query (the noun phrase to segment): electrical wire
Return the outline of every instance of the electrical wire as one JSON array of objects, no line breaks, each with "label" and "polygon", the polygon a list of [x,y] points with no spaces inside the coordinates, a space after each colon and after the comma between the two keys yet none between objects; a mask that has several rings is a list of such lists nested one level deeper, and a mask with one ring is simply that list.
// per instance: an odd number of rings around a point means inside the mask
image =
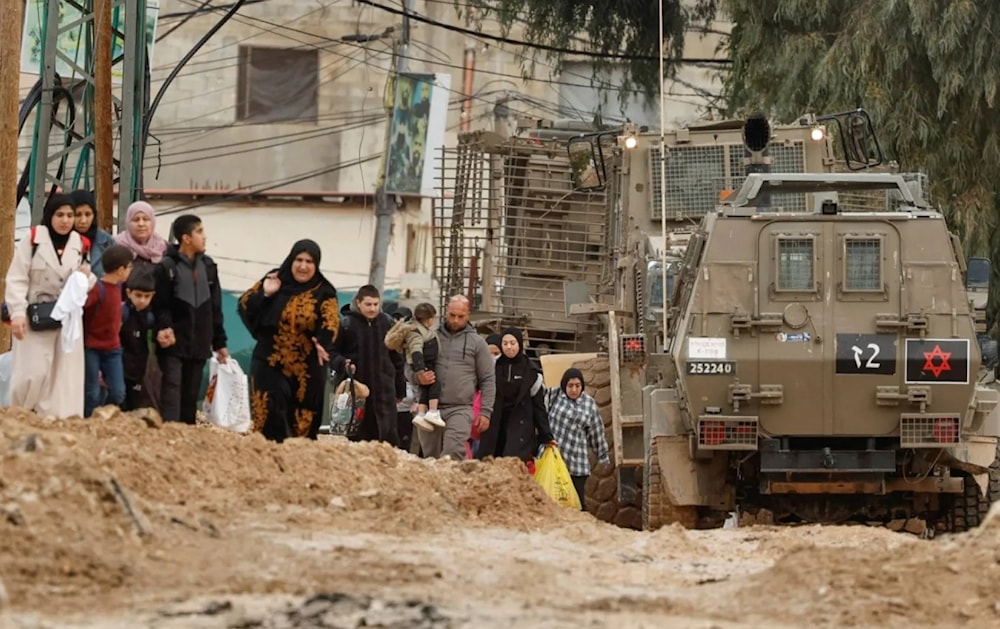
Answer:
[{"label": "electrical wire", "polygon": [[[561,68],[561,73],[589,80],[587,84],[558,81],[551,79],[541,79],[520,75],[509,74],[481,69],[477,70],[477,73],[518,79],[542,83],[548,85],[556,94],[559,99],[566,103],[566,95],[555,90],[552,85],[563,85],[580,88],[594,88],[593,78]],[[287,30],[336,44],[349,44],[367,50],[368,48],[355,42],[345,42],[307,31],[288,26],[293,20],[284,24],[277,24],[264,19],[245,16],[239,16],[238,20],[248,25],[251,21],[257,21],[269,25],[271,29],[265,29],[259,26],[254,27],[271,32],[277,29]],[[420,59],[414,58],[415,61],[458,69],[465,69],[462,65],[444,63],[437,60]],[[569,113],[582,120],[586,119],[579,110],[568,103],[573,111],[560,107],[558,115]],[[620,86],[605,81],[597,85],[598,89],[610,91],[622,91]],[[299,40],[283,35],[286,38],[304,45],[329,52],[329,48],[312,43],[304,43]],[[420,42],[414,42],[418,48],[428,49],[432,46]],[[677,98],[672,98],[668,100],[685,104],[696,104]],[[524,60],[528,57],[522,53],[514,55]],[[448,54],[443,51],[437,50],[441,55]],[[681,94],[670,93],[674,96],[681,96]],[[551,68],[555,69],[552,65],[544,64]],[[191,0],[181,0],[190,3]],[[530,114],[531,112],[517,112]]]},{"label": "electrical wire", "polygon": [[[156,44],[183,26],[195,16],[198,12],[192,11],[191,13],[184,17],[181,21],[174,25],[168,30],[157,37],[155,40]],[[213,0],[203,0],[199,10],[205,9]],[[163,18],[159,16],[158,20]]]},{"label": "electrical wire", "polygon": [[[182,156],[188,156],[198,153],[259,143],[270,142],[270,144],[228,152],[184,159],[157,165],[157,168],[167,167],[235,155],[243,155],[252,152],[340,134],[345,132],[362,129],[362,139],[359,143],[359,147],[363,146],[364,133],[368,127],[374,126],[384,121],[384,115],[376,114],[353,122],[316,129],[226,144],[159,155],[158,158]],[[460,103],[456,102],[448,111],[452,112],[460,110]],[[358,160],[362,159],[359,148]],[[150,164],[147,169],[155,167]]]},{"label": "electrical wire", "polygon": [[[264,19],[248,16],[238,16],[237,20],[247,24],[251,22],[259,22],[274,27],[268,31],[272,33],[274,29],[280,29],[304,35],[316,39],[337,44],[344,44],[364,49],[364,45],[353,42],[345,42],[341,40],[337,40],[315,33],[291,27],[286,24],[277,24]],[[486,70],[477,70],[477,73],[491,75],[508,77],[554,85],[564,85],[572,87],[596,87],[590,84],[571,83],[549,79],[540,79],[518,75],[507,74]],[[411,54],[410,58],[418,62],[458,69],[465,69],[462,66],[437,62],[433,60],[414,58]],[[286,35],[282,35],[288,40],[329,52],[334,52],[322,46],[297,39]],[[589,77],[562,69],[561,73],[586,79]],[[613,86],[610,82],[605,82],[595,86],[599,89],[605,89]],[[687,101],[673,98],[668,100],[685,104],[694,104]],[[512,53],[524,60],[528,60],[527,56],[522,53]],[[514,112],[531,116],[531,112],[518,112]],[[556,69],[552,65],[544,64],[551,68]],[[391,68],[381,70],[391,72]],[[459,92],[449,88],[454,94]],[[562,98],[566,97],[556,92]],[[262,26],[255,26],[264,30]],[[192,0],[181,0],[187,2]],[[620,86],[615,86],[620,90]]]},{"label": "electrical wire", "polygon": [[379,159],[383,156],[379,153],[364,157],[360,160],[343,161],[333,165],[293,176],[292,178],[254,184],[246,189],[233,190],[228,194],[197,203],[172,207],[157,211],[157,216],[174,214],[194,209],[208,205],[213,205],[237,200],[310,179],[314,177],[334,172]]},{"label": "electrical wire", "polygon": [[[319,35],[298,29],[291,28],[286,25],[280,24],[275,24],[262,19],[243,16],[238,16],[238,20],[244,23],[249,23],[250,21],[268,24],[276,29],[280,28],[303,34],[318,39],[330,41],[337,44],[344,43],[351,45],[355,45],[365,51],[366,55],[370,53],[370,49],[366,46],[357,45],[352,42],[341,42]],[[377,67],[383,71],[388,72],[389,68],[382,68],[366,60],[365,59],[364,64],[370,67]],[[323,130],[311,130],[308,132],[299,132],[309,134],[309,137],[313,137],[311,134],[315,133],[322,136]],[[325,49],[315,44],[307,43],[302,42],[304,46],[307,46],[323,50]],[[360,163],[369,161],[369,158],[364,158],[359,155],[359,159],[354,161]],[[280,183],[279,186],[288,184],[289,183],[293,183],[300,180],[298,177],[293,180]],[[541,81],[551,85],[561,83],[556,81]],[[206,10],[209,11],[215,11],[220,9],[222,7],[212,7]],[[268,139],[254,140],[253,142],[257,142],[268,141]],[[435,63],[435,60],[418,60],[421,61]],[[318,173],[307,174],[306,178],[314,176]],[[349,59],[353,57],[345,55],[338,55]],[[583,85],[577,84],[569,84],[574,86],[584,87]],[[555,111],[563,111],[557,105]],[[531,99],[525,98],[525,102],[530,102]],[[286,38],[296,41],[294,38],[290,38],[285,35]],[[489,74],[498,74],[496,73],[483,72]],[[335,54],[340,54],[333,51],[329,51]],[[457,93],[457,90],[448,90]],[[220,157],[224,155],[212,156],[215,157]],[[538,105],[537,101],[532,104]],[[464,98],[464,94],[459,95]],[[551,110],[553,106],[548,106]],[[275,140],[280,138],[271,138]],[[217,149],[222,147],[213,147]],[[446,66],[450,64],[442,64]],[[248,194],[252,194],[255,192],[251,192]],[[518,78],[525,78],[523,77],[515,77]],[[458,67],[457,65],[452,67]],[[207,159],[206,157],[201,159]],[[203,117],[203,115],[198,117]]]},{"label": "electrical wire", "polygon": [[[182,138],[179,141],[171,143],[171,148],[179,148],[196,142],[203,141],[207,137],[227,129],[247,124],[245,121],[235,120],[233,122],[218,126],[211,130],[205,131],[200,133],[196,136],[188,139]],[[323,119],[336,119],[339,117],[349,118],[360,114],[357,112],[345,112],[339,114],[333,113],[315,117],[313,121],[319,121]],[[201,114],[194,118],[178,121],[178,124],[191,120],[202,118],[229,109],[229,106],[208,114]],[[348,68],[347,70],[331,77],[328,81],[324,81],[321,85],[330,82],[334,81],[349,72],[352,68]],[[285,122],[295,122],[295,120],[284,121]],[[327,67],[333,65],[329,63]],[[363,116],[363,111],[359,113]],[[341,61],[337,60],[334,63]]]},{"label": "electrical wire", "polygon": [[[229,147],[260,142],[273,142],[269,144],[229,152],[219,153],[198,157],[189,157],[177,161],[164,163],[160,166],[165,167],[202,161],[237,155],[242,155],[279,146],[285,146],[301,142],[334,135],[349,131],[366,128],[383,119],[383,116],[372,116],[365,120],[355,123],[311,130],[308,135],[295,134],[300,136],[290,140],[288,135],[284,137],[280,136],[236,143],[234,143]],[[217,150],[226,146],[215,146],[202,149],[197,149],[170,154],[164,154],[163,157],[172,156],[184,156],[199,151]]]},{"label": "electrical wire", "polygon": [[[396,15],[404,15],[413,20],[448,30],[504,43],[523,46],[529,48],[564,54],[570,54],[603,59],[637,60],[644,61],[658,61],[660,57],[643,55],[636,55],[621,53],[603,53],[585,50],[579,50],[529,42],[501,36],[492,35],[453,25],[446,24],[414,12],[381,5],[370,0],[355,0],[361,4],[365,4]],[[731,63],[731,59],[695,58],[682,58],[669,60],[673,63],[679,63],[683,64],[698,63],[716,65],[727,65]]]},{"label": "electrical wire", "polygon": [[[200,113],[196,116],[178,121],[174,121],[173,124],[178,125],[188,121],[205,118],[224,111],[231,109],[231,105],[227,105],[219,109],[205,113]],[[216,89],[198,93],[197,98],[199,98],[226,90],[235,90],[239,85],[228,83],[225,85]],[[318,76],[324,71],[332,68],[336,65],[345,61],[342,57],[331,61],[317,69]],[[192,97],[188,96],[161,103],[163,106],[192,101]],[[326,80],[317,83],[317,87],[328,84],[334,80],[343,76],[346,72],[334,76]],[[246,121],[235,121],[235,124]],[[353,60],[349,58],[346,60]]]},{"label": "electrical wire", "polygon": [[[183,212],[205,206],[218,204],[237,200],[279,188],[324,174],[341,170],[383,158],[381,152],[347,162],[343,161],[328,167],[294,176],[292,178],[261,183],[248,186],[254,190],[235,190],[230,194],[217,197],[195,204],[179,205],[157,211],[157,217],[161,216]],[[454,131],[461,123],[449,126],[446,131]]]},{"label": "electrical wire", "polygon": [[[162,84],[151,104],[145,103],[144,112],[141,127],[141,136],[138,148],[140,159],[140,165],[135,174],[135,188],[140,194],[144,187],[143,181],[145,169],[141,166],[145,163],[145,154],[151,132],[151,125],[160,102],[170,85],[179,74],[186,64],[239,10],[248,0],[237,0],[226,14],[207,32],[202,36],[177,64]],[[150,78],[150,71],[148,61],[148,55],[144,55],[145,61],[145,78],[148,87]],[[148,97],[149,89],[143,91]]]},{"label": "electrical wire", "polygon": [[[169,13],[158,16],[158,20],[167,20],[180,18],[220,10],[228,9],[234,6],[234,4],[242,4],[238,2],[232,4],[209,7],[203,7],[190,11],[186,11]],[[270,0],[247,0],[246,5],[258,4]]]},{"label": "electrical wire", "polygon": [[[51,117],[48,122],[50,130],[55,125],[61,100],[67,100],[67,120],[64,126],[65,133],[64,148],[69,148],[75,136],[71,130],[74,128],[76,116],[76,102],[71,92],[62,85],[61,79],[57,73],[52,96],[53,100]],[[18,120],[18,136],[26,123],[32,110],[41,104],[43,90],[43,82],[40,78],[30,91],[28,96],[21,104]],[[15,208],[27,194],[30,183],[32,160],[30,155],[25,164],[17,185]],[[68,155],[65,151],[60,160],[55,177],[55,181],[61,181],[66,167]],[[55,194],[58,188],[54,182],[49,193],[49,197]],[[47,168],[48,164],[44,164],[40,167]],[[37,123],[44,124],[43,120]]]},{"label": "electrical wire", "polygon": [[[235,17],[236,21],[265,30],[264,28],[253,23],[257,22],[323,41],[365,50],[367,47],[362,44],[334,39],[323,35],[272,22],[262,18],[241,15]],[[310,42],[306,42],[288,35],[282,35],[287,39],[307,46],[311,46],[319,50],[323,50],[330,54],[345,57],[349,56],[334,50]],[[392,72],[392,68],[386,68],[366,62],[366,64],[388,73]],[[459,95],[462,99],[467,96],[460,91],[452,88],[446,88],[449,92]],[[521,111],[514,109],[514,113],[531,116],[531,112]],[[434,64],[425,59],[419,59],[409,56],[411,60]],[[540,81],[544,83],[553,81]],[[489,105],[495,104],[487,101]],[[462,66],[452,66],[458,68]]]},{"label": "electrical wire", "polygon": [[[246,41],[274,31],[278,28],[283,28],[290,24],[297,22],[316,13],[324,11],[328,8],[333,6],[343,0],[333,0],[327,4],[322,4],[317,8],[290,19],[286,22],[282,24],[272,24],[273,28],[269,29],[261,29],[263,32],[248,36],[203,52],[202,54],[210,55],[219,51],[236,46]],[[228,7],[224,5],[220,6],[207,7],[206,12],[215,12]],[[156,71],[164,70],[170,67],[167,63],[154,69]],[[188,5],[194,6],[193,0],[179,0]]]},{"label": "electrical wire", "polygon": [[155,98],[147,110],[144,119],[142,148],[144,149],[153,118],[160,103],[168,88],[186,64],[238,11],[248,0],[237,0],[226,14],[206,33],[196,43],[177,64],[160,87]]}]

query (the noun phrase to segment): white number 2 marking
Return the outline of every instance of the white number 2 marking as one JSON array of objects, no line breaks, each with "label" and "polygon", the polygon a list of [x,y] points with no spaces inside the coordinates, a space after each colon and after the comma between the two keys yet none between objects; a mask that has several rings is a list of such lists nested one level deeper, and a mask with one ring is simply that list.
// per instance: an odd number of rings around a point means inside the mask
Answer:
[{"label": "white number 2 marking", "polygon": [[[874,343],[869,343],[865,348],[872,350],[872,353],[863,364],[866,369],[876,369],[880,368],[880,363],[875,360],[878,356],[880,352],[880,346]],[[852,346],[852,350],[854,354],[854,358],[857,368],[861,368],[865,350],[857,346]]]}]

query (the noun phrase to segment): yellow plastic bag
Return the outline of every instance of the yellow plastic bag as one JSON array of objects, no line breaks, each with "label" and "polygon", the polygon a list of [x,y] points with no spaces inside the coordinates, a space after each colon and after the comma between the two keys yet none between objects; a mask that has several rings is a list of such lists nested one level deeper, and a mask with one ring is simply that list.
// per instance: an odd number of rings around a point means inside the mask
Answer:
[{"label": "yellow plastic bag", "polygon": [[547,445],[542,455],[536,461],[534,478],[548,495],[560,506],[577,510],[581,510],[581,504],[567,467],[557,447],[551,445]]}]

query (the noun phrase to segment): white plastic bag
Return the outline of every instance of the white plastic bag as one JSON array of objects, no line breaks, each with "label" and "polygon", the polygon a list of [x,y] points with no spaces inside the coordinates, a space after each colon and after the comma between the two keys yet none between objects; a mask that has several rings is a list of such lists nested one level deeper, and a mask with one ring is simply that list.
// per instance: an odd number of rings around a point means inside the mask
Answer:
[{"label": "white plastic bag", "polygon": [[202,410],[212,424],[237,432],[244,433],[250,429],[251,421],[248,379],[235,359],[229,358],[226,363],[220,364],[214,355],[210,363],[210,378]]},{"label": "white plastic bag", "polygon": [[6,407],[10,405],[10,392],[12,381],[12,373],[13,361],[12,352],[7,352],[0,355],[0,406]]}]

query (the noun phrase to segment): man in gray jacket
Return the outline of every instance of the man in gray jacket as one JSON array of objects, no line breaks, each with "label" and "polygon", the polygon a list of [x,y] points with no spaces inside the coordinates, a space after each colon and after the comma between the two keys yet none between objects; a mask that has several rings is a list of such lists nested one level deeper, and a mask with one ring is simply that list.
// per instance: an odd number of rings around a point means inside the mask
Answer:
[{"label": "man in gray jacket", "polygon": [[[445,320],[438,333],[439,355],[435,370],[421,372],[418,377],[421,385],[429,385],[436,379],[440,381],[442,391],[439,403],[442,418],[446,425],[431,432],[417,431],[424,457],[450,457],[457,460],[465,459],[466,447],[474,421],[480,433],[488,429],[495,399],[495,363],[484,340],[469,323],[470,303],[466,297],[460,295],[451,298],[447,306]],[[472,405],[477,390],[482,391],[481,411],[477,418],[472,417]]]}]

